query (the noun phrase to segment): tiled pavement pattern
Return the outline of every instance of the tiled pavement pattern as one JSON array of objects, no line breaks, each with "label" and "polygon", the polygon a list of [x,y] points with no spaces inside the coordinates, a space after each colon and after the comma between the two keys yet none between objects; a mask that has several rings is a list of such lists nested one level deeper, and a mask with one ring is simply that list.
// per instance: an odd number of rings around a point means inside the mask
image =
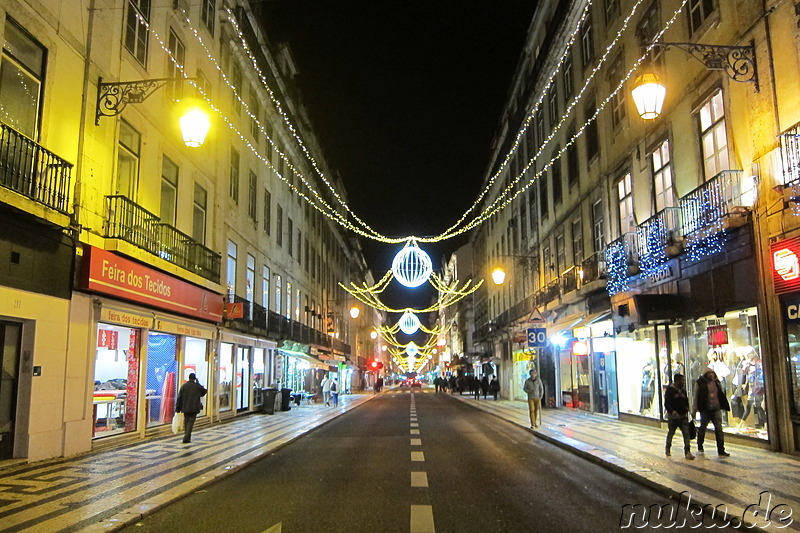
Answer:
[{"label": "tiled pavement pattern", "polygon": [[[676,498],[685,490],[695,503],[727,506],[729,515],[740,519],[748,505],[759,503],[760,493],[767,490],[772,497],[771,508],[784,503],[792,509],[793,522],[783,530],[800,531],[800,458],[751,447],[726,443],[726,448],[732,457],[722,458],[717,456],[712,425],[706,435],[705,455],[696,454],[696,441],[692,441],[692,451],[696,456],[694,462],[683,458],[683,441],[679,431],[673,441],[671,458],[664,455],[666,429],[662,430],[646,426],[622,422],[611,418],[562,409],[543,409],[543,422],[538,429],[532,430],[538,436],[633,478]],[[470,396],[453,395],[453,397],[526,428],[530,426],[527,403],[520,401],[474,399]],[[777,524],[773,523],[766,531],[775,530]],[[765,520],[756,524],[766,526]]]},{"label": "tiled pavement pattern", "polygon": [[190,444],[181,444],[182,435],[150,439],[138,443],[74,458],[26,464],[0,462],[0,531],[60,532],[65,531],[110,531],[135,522],[146,514],[198,489],[219,477],[228,474],[269,453],[320,425],[373,397],[369,394],[340,396],[339,408],[325,407],[319,404],[305,405],[271,415],[253,414],[220,424],[196,428]]}]

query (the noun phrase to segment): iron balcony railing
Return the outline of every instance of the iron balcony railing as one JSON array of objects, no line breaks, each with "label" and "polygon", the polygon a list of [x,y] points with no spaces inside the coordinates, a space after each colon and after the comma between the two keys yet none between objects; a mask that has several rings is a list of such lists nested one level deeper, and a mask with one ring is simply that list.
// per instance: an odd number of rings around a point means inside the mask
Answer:
[{"label": "iron balcony railing", "polygon": [[561,294],[565,295],[578,289],[579,281],[578,268],[574,266],[562,273],[559,279],[560,281]]},{"label": "iron balcony railing", "polygon": [[63,214],[68,214],[71,183],[71,172],[73,164],[62,159],[24,135],[5,124],[0,124],[0,185],[38,202]]},{"label": "iron balcony railing", "polygon": [[170,225],[161,222],[158,217],[122,195],[106,196],[107,208],[107,216],[105,224],[105,237],[120,239],[130,243],[215,283],[219,283],[221,263],[221,256]]},{"label": "iron balcony railing", "polygon": [[604,252],[596,252],[596,253],[582,261],[580,266],[581,270],[581,285],[585,285],[592,282],[600,279],[606,277],[605,266],[605,256]]},{"label": "iron balcony railing", "polygon": [[785,176],[784,183],[787,183],[800,181],[800,124],[796,124],[790,128],[779,136],[781,148],[781,152]]},{"label": "iron balcony railing", "polygon": [[680,199],[682,229],[681,233],[689,239],[694,234],[714,231],[725,216],[733,214],[738,214],[751,208],[755,203],[756,184],[754,178],[744,179],[742,170],[726,170],[718,174]]}]

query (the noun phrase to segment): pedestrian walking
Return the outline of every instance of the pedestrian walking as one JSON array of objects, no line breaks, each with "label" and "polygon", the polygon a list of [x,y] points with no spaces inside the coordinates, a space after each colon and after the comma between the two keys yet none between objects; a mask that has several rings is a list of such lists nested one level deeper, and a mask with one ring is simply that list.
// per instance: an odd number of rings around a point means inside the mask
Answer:
[{"label": "pedestrian walking", "polygon": [[195,373],[189,373],[189,380],[182,385],[178,393],[176,401],[176,412],[184,414],[184,432],[183,443],[190,443],[193,428],[198,414],[202,411],[203,407],[201,399],[207,392],[206,388],[198,383]]},{"label": "pedestrian walking", "polygon": [[475,399],[480,399],[480,394],[481,390],[480,381],[476,376],[472,376],[470,380],[470,385],[471,391]]},{"label": "pedestrian walking", "polygon": [[499,398],[498,397],[500,390],[500,386],[499,382],[496,377],[497,376],[492,376],[492,380],[489,384],[489,392],[492,394],[495,401]]},{"label": "pedestrian walking", "polygon": [[441,377],[437,376],[433,381],[433,383],[435,387],[435,393],[439,395],[440,391],[442,381]]},{"label": "pedestrian walking", "polygon": [[529,373],[529,378],[524,382],[523,390],[527,395],[531,425],[531,429],[539,427],[540,416],[541,399],[543,395],[543,384],[536,371],[532,369]]},{"label": "pedestrian walking", "polygon": [[483,396],[485,400],[489,391],[489,383],[488,376],[484,375],[481,380],[480,383],[480,387]]},{"label": "pedestrian walking", "polygon": [[330,385],[330,390],[331,402],[334,407],[338,407],[338,381],[336,378],[332,378]]},{"label": "pedestrian walking", "polygon": [[718,455],[723,458],[731,455],[725,451],[724,440],[724,434],[722,428],[722,411],[730,411],[730,406],[720,382],[714,370],[707,369],[696,383],[692,407],[692,420],[698,411],[700,415],[700,425],[697,429],[697,445],[699,453],[704,453],[704,443],[706,430],[709,423],[713,423],[714,427]]},{"label": "pedestrian walking", "polygon": [[326,375],[320,384],[322,388],[323,398],[324,402],[326,406],[330,406],[331,398],[331,388],[332,380]]},{"label": "pedestrian walking", "polygon": [[689,406],[689,402],[685,386],[685,377],[681,374],[673,374],[673,383],[666,388],[664,395],[664,405],[668,418],[668,430],[666,438],[665,453],[667,457],[671,457],[671,446],[674,435],[677,429],[680,429],[683,437],[684,445],[684,454],[686,459],[691,460],[695,459],[690,450]]}]

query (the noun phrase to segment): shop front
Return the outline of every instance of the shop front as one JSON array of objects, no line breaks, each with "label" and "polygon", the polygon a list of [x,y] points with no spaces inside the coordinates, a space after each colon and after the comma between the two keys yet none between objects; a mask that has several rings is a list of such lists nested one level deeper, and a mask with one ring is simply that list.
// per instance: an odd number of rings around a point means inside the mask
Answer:
[{"label": "shop front", "polygon": [[273,342],[236,332],[222,330],[219,337],[217,382],[215,396],[220,417],[225,418],[236,414],[249,412],[260,409],[263,404],[263,389],[273,382],[274,352],[277,345]]},{"label": "shop front", "polygon": [[[79,312],[84,308],[89,328],[92,386],[92,439],[126,434],[142,437],[149,431],[171,423],[179,387],[193,372],[200,383],[213,391],[212,350],[216,336],[216,323],[221,318],[222,298],[217,294],[195,286],[101,249],[88,247],[84,251],[82,289],[95,295],[76,293],[73,297],[73,304]],[[207,401],[201,417],[211,412]]]},{"label": "shop front", "polygon": [[324,376],[330,369],[329,365],[312,356],[309,345],[288,341],[284,341],[282,346],[278,350],[279,356],[282,360],[280,367],[283,373],[279,376],[280,387],[291,390],[293,394],[303,397],[312,396],[319,392],[318,385]]}]

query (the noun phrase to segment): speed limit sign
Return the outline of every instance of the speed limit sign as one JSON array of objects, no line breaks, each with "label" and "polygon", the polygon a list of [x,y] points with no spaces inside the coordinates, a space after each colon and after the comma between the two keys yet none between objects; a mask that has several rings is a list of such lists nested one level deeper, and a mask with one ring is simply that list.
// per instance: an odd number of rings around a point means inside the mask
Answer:
[{"label": "speed limit sign", "polygon": [[546,346],[547,340],[546,332],[546,328],[527,328],[527,342],[529,348],[541,348]]}]

